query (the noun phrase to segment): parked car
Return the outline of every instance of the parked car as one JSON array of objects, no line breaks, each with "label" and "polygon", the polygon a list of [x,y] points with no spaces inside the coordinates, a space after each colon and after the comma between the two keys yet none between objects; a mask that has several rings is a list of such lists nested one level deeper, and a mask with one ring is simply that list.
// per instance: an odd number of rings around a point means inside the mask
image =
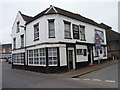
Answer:
[{"label": "parked car", "polygon": [[9,64],[12,64],[12,58],[9,58],[8,61]]}]

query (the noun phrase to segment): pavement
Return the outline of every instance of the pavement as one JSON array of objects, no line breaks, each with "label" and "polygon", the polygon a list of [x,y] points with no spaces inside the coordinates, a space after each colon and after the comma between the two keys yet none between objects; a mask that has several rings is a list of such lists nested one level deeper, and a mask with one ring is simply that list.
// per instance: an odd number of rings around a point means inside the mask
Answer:
[{"label": "pavement", "polygon": [[56,74],[44,74],[44,75],[57,77],[66,78],[76,78],[82,75],[90,73],[95,71],[106,67],[117,63],[120,62],[120,60],[114,60],[110,61],[106,61],[102,63],[98,64],[95,64],[89,65],[86,67],[81,68],[76,70],[71,70],[67,72]]}]

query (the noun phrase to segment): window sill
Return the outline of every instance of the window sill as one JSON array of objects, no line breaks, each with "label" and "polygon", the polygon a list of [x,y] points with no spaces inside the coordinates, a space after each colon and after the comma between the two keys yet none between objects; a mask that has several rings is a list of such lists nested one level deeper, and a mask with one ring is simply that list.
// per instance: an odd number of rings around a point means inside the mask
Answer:
[{"label": "window sill", "polygon": [[51,38],[56,38],[54,37],[48,37]]},{"label": "window sill", "polygon": [[34,39],[34,41],[38,41],[40,39]]},{"label": "window sill", "polygon": [[63,37],[65,38],[63,39],[73,39],[71,38]]},{"label": "window sill", "polygon": [[82,41],[86,41],[86,39],[79,39]]}]

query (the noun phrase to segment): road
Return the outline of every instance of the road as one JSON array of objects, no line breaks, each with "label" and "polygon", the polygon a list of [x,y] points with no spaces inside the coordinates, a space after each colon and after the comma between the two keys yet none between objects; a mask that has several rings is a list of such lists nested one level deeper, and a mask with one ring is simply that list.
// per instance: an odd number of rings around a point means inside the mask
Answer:
[{"label": "road", "polygon": [[[55,77],[44,75],[40,73],[33,72],[21,70],[15,69],[11,69],[11,64],[9,64],[5,62],[3,62],[2,65],[2,87],[5,88],[117,88],[118,86],[118,82],[117,78],[118,72],[118,67],[117,69],[118,64],[115,64],[110,66],[94,72],[92,73],[87,74],[78,78],[61,78]],[[110,80],[115,82],[108,82],[104,80]],[[98,80],[96,79],[102,80],[100,81],[96,81]],[[96,80],[94,80],[95,78]]]}]

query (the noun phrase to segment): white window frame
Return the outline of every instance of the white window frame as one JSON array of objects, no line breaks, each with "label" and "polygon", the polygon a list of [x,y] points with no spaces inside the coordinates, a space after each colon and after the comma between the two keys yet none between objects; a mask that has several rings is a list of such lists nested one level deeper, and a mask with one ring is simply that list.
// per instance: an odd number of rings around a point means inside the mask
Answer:
[{"label": "white window frame", "polygon": [[[58,55],[57,55],[57,47],[51,47],[51,48],[48,48],[48,66],[57,66],[58,65]],[[51,61],[50,60],[49,58],[51,58]],[[56,58],[56,60],[53,59]],[[50,51],[50,49],[52,50]],[[50,53],[52,54],[50,55]],[[54,49],[55,49],[55,52]],[[52,62],[50,63],[50,62]],[[55,54],[55,55],[54,55]],[[56,62],[56,63],[55,63]]]},{"label": "white window frame", "polygon": [[79,34],[80,40],[85,41],[85,26],[80,25],[80,36]]},{"label": "white window frame", "polygon": [[[49,34],[49,38],[55,38],[55,28],[54,19],[49,19],[48,22],[48,26]],[[51,28],[51,24],[53,24],[52,26]]]},{"label": "white window frame", "polygon": [[39,40],[39,23],[38,23],[34,25],[34,40]]},{"label": "white window frame", "polygon": [[[45,48],[41,48],[39,49],[39,63],[40,65],[46,65],[46,49]],[[42,51],[42,52],[41,52]],[[45,61],[44,61],[45,60]],[[45,62],[45,63],[44,63]]]},{"label": "white window frame", "polygon": [[21,47],[24,47],[24,35],[25,34],[21,35]]},{"label": "white window frame", "polygon": [[13,57],[12,61],[13,59],[13,64],[19,64],[24,65],[24,61],[25,57],[24,53],[16,53],[18,54],[13,54],[12,58]]},{"label": "white window frame", "polygon": [[[71,39],[71,23],[66,21],[64,21],[64,38],[67,39]],[[68,27],[67,28],[67,26],[68,26]],[[67,34],[66,35],[66,33],[67,33]],[[68,35],[68,36],[67,37],[67,35]]]},{"label": "white window frame", "polygon": [[[28,65],[33,65],[33,66],[46,66],[46,48],[32,49],[32,50],[28,50]],[[36,61],[38,60],[38,63],[35,63],[35,58],[36,58]],[[30,51],[34,52],[31,54],[31,56],[30,56]],[[32,60],[32,63],[30,63],[30,59],[34,59]],[[38,50],[37,53],[35,53],[36,52],[35,50]],[[40,50],[43,50],[43,52],[40,52]],[[42,57],[41,54],[43,54]],[[42,61],[41,58],[42,58]],[[44,54],[43,53],[44,53]],[[36,55],[35,54],[36,54]],[[43,56],[44,55],[44,56]],[[45,60],[45,61],[44,60]],[[41,63],[42,62],[42,63]]]}]

